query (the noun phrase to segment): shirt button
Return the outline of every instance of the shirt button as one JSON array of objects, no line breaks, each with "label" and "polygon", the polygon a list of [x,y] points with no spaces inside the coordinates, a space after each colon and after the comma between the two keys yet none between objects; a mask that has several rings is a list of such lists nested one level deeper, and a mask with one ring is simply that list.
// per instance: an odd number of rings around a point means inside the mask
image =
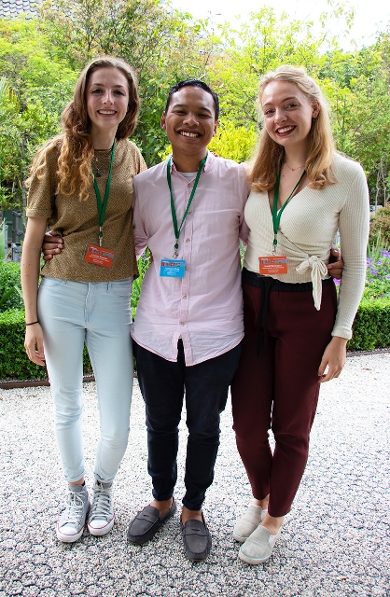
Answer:
[{"label": "shirt button", "polygon": [[185,299],[187,298],[187,295],[183,295],[182,298]]},{"label": "shirt button", "polygon": [[181,324],[183,327],[184,323],[185,322],[180,322],[180,326]]},{"label": "shirt button", "polygon": [[190,240],[188,237],[186,240],[187,243],[191,241]]}]

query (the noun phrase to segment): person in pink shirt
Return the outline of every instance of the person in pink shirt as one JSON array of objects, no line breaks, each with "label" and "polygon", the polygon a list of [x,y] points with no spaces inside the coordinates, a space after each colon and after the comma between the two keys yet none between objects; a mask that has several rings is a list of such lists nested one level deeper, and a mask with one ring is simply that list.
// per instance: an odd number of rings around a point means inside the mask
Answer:
[{"label": "person in pink shirt", "polygon": [[144,544],[177,509],[173,495],[177,474],[178,428],[185,396],[187,415],[188,438],[181,528],[187,557],[194,562],[205,559],[210,551],[211,539],[202,512],[206,489],[212,484],[220,434],[219,418],[226,405],[229,387],[238,364],[243,336],[243,325],[239,238],[246,240],[247,229],[242,215],[249,190],[244,167],[232,161],[214,157],[206,147],[216,133],[219,107],[217,97],[205,83],[197,80],[179,82],[171,89],[161,123],[172,145],[172,157],[134,179],[134,233],[136,248],[139,255],[147,245],[153,254],[153,261],[145,276],[132,333],[135,349],[138,379],[145,402],[148,440],[148,470],[152,479],[154,500],[136,516],[129,526],[128,541],[138,544]]}]

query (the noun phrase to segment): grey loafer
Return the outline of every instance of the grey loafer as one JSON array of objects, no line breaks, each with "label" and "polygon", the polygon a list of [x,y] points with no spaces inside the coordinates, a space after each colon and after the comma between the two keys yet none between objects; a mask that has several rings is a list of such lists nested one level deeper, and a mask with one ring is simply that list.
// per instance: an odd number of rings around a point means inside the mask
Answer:
[{"label": "grey loafer", "polygon": [[165,514],[159,517],[159,509],[149,505],[139,512],[131,522],[128,529],[127,538],[130,543],[141,545],[143,544],[152,538],[163,524],[165,522],[175,514],[176,510],[176,503],[174,499],[170,510]]},{"label": "grey loafer", "polygon": [[202,522],[197,520],[188,520],[185,525],[181,524],[181,529],[183,541],[187,558],[191,561],[197,562],[205,560],[210,552],[212,543],[211,537],[202,513]]}]

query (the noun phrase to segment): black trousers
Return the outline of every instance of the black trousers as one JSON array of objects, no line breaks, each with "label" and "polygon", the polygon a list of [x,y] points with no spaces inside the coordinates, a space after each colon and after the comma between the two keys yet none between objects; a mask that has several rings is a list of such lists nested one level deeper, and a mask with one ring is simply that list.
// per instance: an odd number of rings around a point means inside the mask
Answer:
[{"label": "black trousers", "polygon": [[185,366],[183,343],[179,339],[177,361],[171,362],[141,347],[134,342],[134,347],[139,385],[146,405],[146,418],[148,445],[148,471],[152,479],[154,498],[159,501],[166,500],[172,497],[177,477],[178,426],[180,422],[184,396],[186,401],[187,425],[189,431],[185,471],[185,482],[186,492],[182,502],[189,510],[200,510],[208,487],[213,483],[214,469],[219,444],[220,428],[220,415],[226,406],[229,387],[238,365],[242,344],[217,357],[192,366]]}]

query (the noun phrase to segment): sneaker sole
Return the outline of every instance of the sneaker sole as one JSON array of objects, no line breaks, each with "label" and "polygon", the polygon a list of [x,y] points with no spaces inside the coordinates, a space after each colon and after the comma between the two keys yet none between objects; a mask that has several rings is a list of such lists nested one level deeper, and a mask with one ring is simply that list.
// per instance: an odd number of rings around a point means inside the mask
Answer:
[{"label": "sneaker sole", "polygon": [[115,521],[115,517],[113,517],[111,521],[107,523],[104,527],[98,528],[91,527],[89,523],[88,526],[88,530],[91,535],[94,536],[98,537],[103,536],[109,533],[113,527]]},{"label": "sneaker sole", "polygon": [[84,527],[83,527],[80,532],[70,535],[62,534],[59,528],[56,529],[56,535],[58,540],[62,542],[68,543],[72,543],[78,541],[76,540],[80,539],[83,533],[84,529]]},{"label": "sneaker sole", "polygon": [[239,535],[234,532],[233,533],[233,538],[237,541],[241,543],[244,543],[249,536],[243,536]]},{"label": "sneaker sole", "polygon": [[260,559],[262,558],[252,558],[242,553],[241,548],[238,555],[243,562],[253,565],[261,564],[267,561],[271,557],[272,553],[272,551],[267,557]]}]

